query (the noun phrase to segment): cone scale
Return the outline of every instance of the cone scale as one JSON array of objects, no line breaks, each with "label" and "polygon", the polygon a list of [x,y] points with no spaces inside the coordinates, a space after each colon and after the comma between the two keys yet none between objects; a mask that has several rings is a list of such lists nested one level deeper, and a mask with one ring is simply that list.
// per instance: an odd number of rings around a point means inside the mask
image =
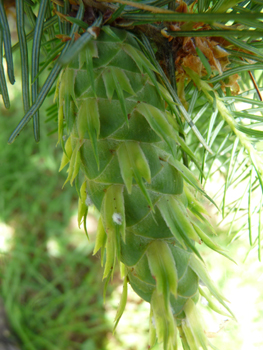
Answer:
[{"label": "cone scale", "polygon": [[150,346],[162,341],[164,350],[177,349],[178,329],[185,349],[208,349],[208,344],[202,324],[198,319],[196,307],[199,297],[199,284],[200,278],[207,288],[207,294],[212,295],[231,313],[222,297],[210,280],[197,248],[197,244],[208,241],[214,250],[221,250],[205,234],[192,218],[197,212],[201,218],[205,210],[196,200],[189,185],[184,179],[189,171],[180,161],[182,140],[178,143],[178,127],[170,112],[166,110],[167,100],[172,100],[167,91],[157,82],[155,69],[141,51],[135,37],[126,31],[108,27],[103,27],[97,39],[92,41],[62,72],[57,87],[59,110],[59,139],[64,151],[60,170],[68,165],[68,181],[72,184],[75,179],[80,183],[79,194],[79,224],[85,220],[89,205],[94,204],[101,214],[94,253],[100,250],[104,269],[103,277],[108,280],[113,274],[117,262],[121,262],[124,273],[124,292],[116,318],[117,324],[125,307],[128,283],[140,297],[151,304],[150,339]]}]

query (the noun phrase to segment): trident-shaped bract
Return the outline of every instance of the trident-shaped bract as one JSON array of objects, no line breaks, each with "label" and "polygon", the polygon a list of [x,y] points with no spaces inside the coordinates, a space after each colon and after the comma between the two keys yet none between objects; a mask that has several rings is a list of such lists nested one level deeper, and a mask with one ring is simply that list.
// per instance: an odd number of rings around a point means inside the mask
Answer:
[{"label": "trident-shaped bract", "polygon": [[[187,146],[180,137],[177,125],[171,111],[166,111],[166,101],[172,101],[171,95],[157,82],[154,68],[140,50],[136,39],[127,31],[104,27],[97,39],[89,43],[85,50],[64,69],[58,82],[59,110],[59,138],[64,150],[61,169],[69,163],[67,181],[76,181],[79,188],[79,208],[78,223],[85,221],[89,205],[94,204],[101,214],[94,253],[100,250],[104,269],[103,277],[108,281],[112,275],[117,261],[123,264],[124,292],[116,318],[116,325],[124,309],[127,298],[127,283],[129,283],[137,294],[151,304],[150,345],[154,345],[156,338],[164,344],[164,350],[177,350],[177,327],[179,329],[184,347],[191,350],[208,347],[202,323],[198,319],[195,305],[199,297],[199,282],[201,278],[207,289],[202,289],[202,295],[207,298],[213,309],[220,312],[219,304],[212,302],[212,295],[231,313],[222,297],[209,278],[197,246],[203,241],[210,247],[220,253],[225,254],[206,234],[200,224],[210,225],[205,217],[206,211],[195,197],[192,186],[202,194],[204,193],[195,177],[181,162],[181,150],[188,152]],[[67,140],[64,145],[65,133]]]}]

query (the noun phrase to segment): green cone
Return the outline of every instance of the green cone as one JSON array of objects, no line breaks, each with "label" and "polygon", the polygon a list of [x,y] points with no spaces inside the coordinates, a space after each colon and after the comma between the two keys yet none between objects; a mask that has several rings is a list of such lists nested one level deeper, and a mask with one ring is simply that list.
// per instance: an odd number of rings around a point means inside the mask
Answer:
[{"label": "green cone", "polygon": [[[62,71],[58,85],[59,107],[59,139],[65,152],[61,164],[61,169],[69,163],[67,181],[73,182],[77,178],[81,179],[78,223],[85,219],[89,205],[94,204],[101,214],[94,253],[100,249],[105,268],[103,277],[108,279],[113,273],[117,261],[121,262],[124,269],[124,292],[116,318],[117,324],[125,307],[128,282],[139,296],[151,304],[150,345],[154,345],[156,340],[163,342],[164,350],[177,349],[177,326],[179,329],[184,348],[192,350],[202,348],[207,350],[207,342],[202,324],[199,319],[195,305],[199,297],[199,283],[201,279],[214,297],[231,313],[220,294],[210,280],[197,248],[201,241],[206,239],[212,249],[222,253],[222,249],[212,242],[193,220],[194,215],[201,221],[206,210],[195,200],[190,187],[184,179],[198,187],[198,182],[184,165],[180,162],[183,140],[179,137],[177,125],[170,112],[166,110],[166,101],[172,100],[168,92],[157,82],[154,68],[141,51],[134,36],[126,31],[107,27],[102,29],[97,39],[89,43],[84,51]],[[64,135],[68,138],[64,146]]]}]

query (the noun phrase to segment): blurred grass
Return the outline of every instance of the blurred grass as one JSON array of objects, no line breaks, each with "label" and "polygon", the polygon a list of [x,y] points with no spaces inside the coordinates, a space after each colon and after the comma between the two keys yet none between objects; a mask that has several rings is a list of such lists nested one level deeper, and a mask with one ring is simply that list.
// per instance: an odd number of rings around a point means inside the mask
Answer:
[{"label": "blurred grass", "polygon": [[[70,188],[65,191],[61,190],[65,177],[58,173],[58,165],[60,161],[61,150],[56,148],[56,142],[55,137],[48,137],[45,135],[48,131],[48,126],[42,122],[42,141],[36,144],[33,138],[32,131],[32,127],[30,124],[12,145],[7,145],[8,136],[18,121],[21,116],[22,106],[19,98],[15,96],[15,100],[9,113],[3,108],[0,109],[1,115],[0,126],[2,131],[0,135],[0,142],[1,148],[0,152],[1,158],[0,185],[1,196],[0,201],[0,217],[3,221],[12,219],[15,214],[20,216],[24,213],[26,213],[28,224],[32,225],[36,217],[41,212],[51,218],[64,214],[59,221],[62,221],[69,217],[72,199],[75,194],[75,190]],[[43,216],[43,225],[47,222]]]},{"label": "blurred grass", "polygon": [[74,249],[65,244],[66,239],[61,239],[60,243],[61,257],[50,257],[46,244],[34,244],[36,237],[31,237],[31,243],[28,239],[25,245],[25,234],[31,235],[29,231],[21,233],[16,237],[13,250],[2,259],[1,272],[2,270],[1,293],[11,326],[20,340],[22,349],[39,350],[43,349],[57,350],[55,349],[89,350],[104,349],[106,335],[109,330],[109,326],[105,319],[101,289],[101,270],[96,260],[85,250]]}]

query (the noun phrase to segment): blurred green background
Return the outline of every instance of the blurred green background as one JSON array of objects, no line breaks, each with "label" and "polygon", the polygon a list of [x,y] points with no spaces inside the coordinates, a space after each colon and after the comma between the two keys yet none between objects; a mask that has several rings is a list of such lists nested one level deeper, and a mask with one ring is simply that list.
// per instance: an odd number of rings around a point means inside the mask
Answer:
[{"label": "blurred green background", "polygon": [[[127,307],[114,335],[112,333],[114,319],[122,289],[120,278],[117,273],[109,287],[106,302],[103,304],[103,292],[102,271],[99,257],[92,257],[96,228],[97,212],[91,209],[87,224],[90,235],[89,242],[83,230],[77,227],[77,198],[75,189],[67,185],[62,189],[66,176],[66,172],[58,173],[62,150],[56,146],[56,134],[47,135],[56,127],[53,122],[46,123],[47,117],[45,110],[52,105],[52,98],[48,99],[42,108],[41,123],[41,142],[36,144],[33,137],[32,126],[28,125],[12,146],[7,144],[8,137],[22,116],[20,82],[18,78],[15,86],[9,87],[12,108],[7,112],[0,101],[0,224],[0,250],[1,254],[0,275],[0,295],[3,299],[12,332],[12,336],[22,350],[125,350],[147,350],[149,305],[143,302],[130,290]],[[236,265],[203,246],[201,250],[207,264],[208,269],[215,283],[230,302],[230,306],[237,318],[237,322],[208,311],[205,304],[201,304],[206,329],[212,343],[220,349],[229,350],[251,350],[263,348],[263,271],[262,264],[258,262],[256,250],[248,255],[248,237],[244,235],[235,240],[231,245],[227,246],[232,237],[227,236],[227,230],[222,224],[218,229],[218,242],[227,248]],[[211,211],[212,219],[215,223],[219,220],[215,211]],[[154,350],[160,350],[159,345],[155,345]],[[19,58],[15,63],[19,68]],[[220,180],[215,178],[213,184]]]}]

